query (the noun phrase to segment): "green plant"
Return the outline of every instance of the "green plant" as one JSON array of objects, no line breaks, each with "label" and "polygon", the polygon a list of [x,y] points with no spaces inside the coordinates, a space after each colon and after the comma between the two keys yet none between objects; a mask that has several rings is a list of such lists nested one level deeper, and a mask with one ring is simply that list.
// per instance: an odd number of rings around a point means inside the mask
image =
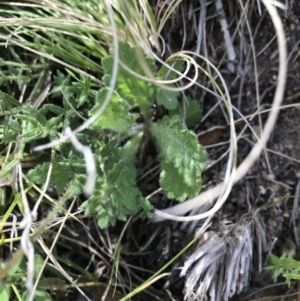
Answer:
[{"label": "green plant", "polygon": [[[206,159],[206,152],[198,142],[195,134],[184,126],[178,113],[167,115],[157,121],[151,120],[151,106],[158,96],[162,105],[168,110],[178,108],[178,91],[163,92],[171,86],[157,87],[154,83],[138,78],[133,74],[145,75],[144,68],[160,79],[173,79],[175,71],[167,73],[164,66],[158,71],[153,59],[146,58],[141,48],[130,48],[129,44],[119,43],[120,60],[128,67],[119,67],[116,86],[106,110],[88,130],[77,135],[81,142],[91,147],[97,166],[97,178],[94,193],[82,205],[87,214],[96,213],[98,224],[102,229],[115,224],[117,219],[122,220],[137,213],[141,207],[147,215],[151,214],[152,207],[151,201],[144,197],[142,191],[137,185],[138,163],[137,154],[150,140],[154,141],[157,149],[160,169],[160,184],[169,198],[182,201],[197,194],[201,188],[201,169]],[[102,61],[104,72],[103,81],[105,86],[100,88],[81,74],[79,78],[68,69],[66,73],[58,72],[55,78],[55,85],[50,94],[53,100],[63,97],[61,104],[47,103],[38,108],[26,104],[16,107],[16,101],[11,101],[7,94],[2,93],[2,104],[7,126],[2,126],[2,140],[7,143],[13,142],[21,132],[20,157],[28,160],[29,154],[21,151],[28,145],[32,148],[40,144],[47,139],[53,140],[59,137],[59,132],[67,127],[75,128],[85,119],[97,113],[108,93],[113,63],[113,56],[107,56]],[[27,173],[26,178],[32,183],[42,184],[46,181],[50,165],[53,165],[49,185],[55,185],[60,195],[68,188],[68,198],[82,193],[86,179],[84,158],[68,143],[55,147],[54,164],[50,162],[50,152],[45,152],[32,159],[31,164],[38,164]],[[10,156],[10,161],[2,171],[2,176],[7,175],[12,169],[16,160]],[[182,70],[182,64],[177,60],[174,65],[174,70]],[[15,110],[14,117],[8,113]],[[139,60],[143,59],[143,67]],[[141,118],[143,122],[136,122]]]},{"label": "green plant", "polygon": [[267,271],[271,271],[273,274],[274,282],[276,282],[279,276],[283,276],[286,280],[286,281],[289,287],[291,283],[291,280],[300,280],[300,262],[292,258],[294,254],[291,252],[287,254],[284,253],[281,257],[278,257],[272,254],[270,256],[269,262],[265,268],[263,268]]},{"label": "green plant", "polygon": [[[26,300],[27,296],[27,291],[24,285],[24,281],[26,278],[27,271],[26,270],[26,262],[24,258],[22,258],[16,263],[14,265],[8,272],[0,288],[0,297],[1,301],[17,300],[20,301]],[[40,300],[51,301],[52,299],[48,292],[42,286],[44,282],[48,280],[46,277],[41,280],[41,286],[38,286],[35,292],[35,300],[38,301]],[[34,261],[34,265],[35,275],[37,275],[39,271],[43,264],[43,259],[39,255],[35,255]],[[12,292],[14,293],[15,299],[12,298]],[[1,267],[3,267],[3,263],[1,263]]]},{"label": "green plant", "polygon": [[[43,253],[39,246],[41,236],[56,217],[70,219],[72,206],[68,200],[79,201],[87,214],[95,212],[99,227],[105,228],[142,211],[143,216],[150,216],[155,198],[145,197],[160,186],[171,199],[183,200],[198,193],[201,188],[201,169],[206,157],[205,150],[198,144],[196,136],[185,127],[192,127],[195,122],[189,115],[189,107],[198,117],[201,112],[198,102],[189,99],[188,105],[181,109],[179,100],[180,90],[173,83],[183,69],[182,61],[170,59],[171,70],[167,65],[159,68],[153,60],[144,55],[152,48],[160,52],[158,28],[151,6],[145,0],[131,1],[92,1],[47,0],[42,6],[37,0],[29,0],[25,3],[7,3],[1,8],[0,33],[0,44],[3,55],[0,61],[0,137],[2,144],[0,152],[1,180],[0,194],[1,226],[1,245],[21,241],[21,247],[3,267],[0,271],[1,288],[0,299],[26,300],[35,293],[35,299],[52,300],[46,290],[51,290],[50,278],[45,278],[43,266],[41,279],[32,273],[34,252]],[[99,110],[111,92],[107,109],[92,125],[77,134],[77,139],[92,150],[92,156],[97,166],[96,186],[89,198],[82,195],[87,178],[87,166],[84,155],[70,142],[55,144],[41,152],[31,152],[36,147],[58,139],[70,129],[78,128],[90,118],[98,116]],[[108,56],[110,47],[119,41],[120,62],[116,87],[111,87],[111,80],[115,77],[113,56]],[[149,154],[160,169],[160,185],[157,173],[151,184],[147,183],[146,160]],[[14,225],[8,230],[11,213],[20,212],[23,216],[22,226],[23,234],[15,233],[13,238]],[[166,112],[164,118],[152,120],[152,105],[164,106]],[[51,196],[49,186],[55,187],[55,196]],[[54,251],[50,251],[57,261],[61,257]],[[24,254],[27,259],[27,273],[24,260],[19,264]],[[38,207],[40,224],[35,226]],[[37,283],[36,289],[31,285],[35,276]],[[54,284],[66,290],[66,286]],[[47,277],[54,273],[47,271]],[[142,48],[129,48],[137,45]],[[151,151],[146,149],[151,144]],[[116,278],[118,264],[115,268]]]}]

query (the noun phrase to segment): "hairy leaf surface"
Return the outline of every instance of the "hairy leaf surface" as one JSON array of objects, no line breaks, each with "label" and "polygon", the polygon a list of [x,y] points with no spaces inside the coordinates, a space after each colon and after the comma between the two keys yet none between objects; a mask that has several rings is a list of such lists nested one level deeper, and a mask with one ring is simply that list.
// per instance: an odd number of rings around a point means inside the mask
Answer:
[{"label": "hairy leaf surface", "polygon": [[[128,112],[131,108],[127,101],[120,96],[117,92],[113,92],[113,94],[107,107],[101,115],[96,122],[102,129],[108,129],[120,132],[125,132],[129,130],[133,126],[138,115]],[[99,93],[97,99],[97,103],[91,111],[91,115],[95,115],[102,105],[104,101],[109,90],[109,88],[103,88]]]},{"label": "hairy leaf surface", "polygon": [[[62,193],[64,189],[68,186],[71,178],[76,174],[82,173],[85,174],[85,165],[83,160],[79,158],[74,156],[69,159],[67,159],[61,156],[57,156],[56,161],[54,164],[50,179],[50,185],[55,185],[57,189],[58,193]],[[50,163],[44,163],[43,165],[35,167],[28,172],[27,176],[30,181],[37,183],[44,184],[47,178]]]},{"label": "hairy leaf surface", "polygon": [[[116,88],[117,92],[125,99],[127,100],[132,107],[139,106],[141,111],[147,119],[150,110],[150,106],[155,94],[156,89],[154,85],[143,80],[139,79],[127,71],[119,64]],[[156,72],[156,67],[153,59],[147,58],[141,48],[131,48],[127,43],[119,43],[119,55],[121,62],[134,72],[140,75],[148,77],[145,72],[142,66],[144,66],[153,74]],[[109,87],[110,83],[113,65],[113,56],[110,56],[103,59],[102,62],[105,74],[102,81]]]},{"label": "hairy leaf surface", "polygon": [[142,198],[139,190],[136,185],[137,170],[135,166],[136,160],[136,153],[141,141],[141,136],[135,136],[126,143],[124,147],[118,147],[116,140],[111,141],[102,149],[100,167],[103,173],[101,180],[99,179],[97,183],[95,192],[92,197],[87,200],[82,206],[86,209],[87,214],[94,212],[96,213],[98,224],[100,228],[105,228],[110,225],[114,225],[117,219],[126,221],[127,216],[136,214],[141,204],[146,211],[150,211],[151,206],[149,202]]},{"label": "hairy leaf surface", "polygon": [[188,197],[193,197],[200,191],[202,183],[201,176],[201,170],[207,158],[206,150],[198,143],[196,135],[190,131],[186,130],[183,126],[179,116],[174,116],[170,118],[166,115],[163,119],[152,125],[151,130],[156,142],[159,151],[160,167],[161,172],[160,177],[160,186],[166,191],[168,198],[175,199],[182,201]]}]

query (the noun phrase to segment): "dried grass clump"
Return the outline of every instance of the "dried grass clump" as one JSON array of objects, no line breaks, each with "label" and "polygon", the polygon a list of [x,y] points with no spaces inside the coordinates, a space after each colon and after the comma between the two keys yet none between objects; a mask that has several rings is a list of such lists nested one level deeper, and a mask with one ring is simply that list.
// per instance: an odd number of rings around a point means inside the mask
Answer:
[{"label": "dried grass clump", "polygon": [[180,276],[186,276],[185,285],[185,293],[184,300],[193,301],[207,300],[214,301],[226,301],[235,294],[245,291],[248,287],[251,273],[253,252],[252,223],[248,219],[243,219],[236,224],[230,224],[225,227],[223,235],[212,231],[206,232],[193,253],[185,262],[181,272]]}]

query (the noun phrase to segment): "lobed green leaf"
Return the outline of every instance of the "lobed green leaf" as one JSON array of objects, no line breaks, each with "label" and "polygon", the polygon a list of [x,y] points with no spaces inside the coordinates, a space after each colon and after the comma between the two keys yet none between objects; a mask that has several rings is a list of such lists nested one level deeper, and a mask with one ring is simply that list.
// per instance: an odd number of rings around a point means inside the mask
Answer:
[{"label": "lobed green leaf", "polygon": [[[107,129],[112,130],[119,132],[127,132],[135,123],[136,118],[137,120],[138,115],[130,112],[131,107],[126,100],[121,97],[117,92],[113,92],[113,94],[107,107],[100,117],[96,121],[97,125],[103,129]],[[91,115],[95,115],[102,105],[104,101],[109,90],[109,88],[104,88],[100,90],[97,98],[97,102],[91,111]]]},{"label": "lobed green leaf", "polygon": [[161,120],[151,125],[151,131],[159,151],[160,167],[161,172],[160,177],[160,185],[166,192],[169,198],[182,201],[188,197],[193,197],[200,191],[202,183],[201,176],[201,170],[204,164],[207,159],[207,155],[205,150],[198,142],[196,135],[192,132],[184,128],[178,114],[170,118],[166,116]]},{"label": "lobed green leaf", "polygon": [[[119,66],[117,79],[116,90],[120,95],[123,98],[133,107],[138,106],[146,119],[150,114],[150,107],[155,95],[156,87],[152,84],[137,78],[127,71],[121,66]],[[156,71],[156,67],[153,59],[147,58],[141,48],[131,48],[128,44],[119,42],[119,56],[121,61],[131,70],[143,76],[147,76],[142,66],[145,66],[153,75]],[[102,81],[108,86],[110,85],[111,76],[113,65],[113,56],[110,56],[103,59],[102,62],[105,74]]]},{"label": "lobed green leaf", "polygon": [[136,153],[139,147],[142,137],[141,135],[137,135],[127,142],[123,147],[119,147],[115,139],[109,142],[101,151],[101,162],[100,167],[104,176],[97,180],[95,193],[81,206],[86,209],[86,214],[96,213],[98,224],[100,228],[105,228],[110,225],[114,225],[117,219],[125,221],[129,215],[131,216],[137,214],[140,205],[148,211],[151,206],[146,200],[143,200],[139,190],[136,185],[137,170],[135,166],[136,162]]},{"label": "lobed green leaf", "polygon": [[[57,157],[53,167],[50,179],[50,185],[55,185],[57,189],[58,193],[62,193],[63,191],[68,185],[70,181],[76,174],[81,173],[85,174],[85,165],[83,160],[78,158],[74,156],[69,159],[63,157],[59,155]],[[35,167],[28,172],[27,176],[29,180],[35,183],[44,184],[47,178],[50,163],[44,163],[43,165]]]}]

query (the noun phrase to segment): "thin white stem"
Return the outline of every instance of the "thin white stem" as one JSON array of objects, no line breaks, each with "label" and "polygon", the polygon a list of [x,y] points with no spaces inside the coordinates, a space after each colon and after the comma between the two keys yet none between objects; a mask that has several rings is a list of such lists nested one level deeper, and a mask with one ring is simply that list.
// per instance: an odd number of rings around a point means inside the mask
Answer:
[{"label": "thin white stem", "polygon": [[84,193],[89,196],[93,193],[95,186],[97,174],[96,171],[96,166],[92,151],[90,147],[85,145],[81,144],[74,133],[70,128],[66,128],[65,132],[65,136],[69,138],[75,149],[83,154],[86,166],[86,170],[87,176],[86,184],[84,189]]},{"label": "thin white stem", "polygon": [[44,187],[32,211],[32,213],[31,213],[34,220],[34,222],[37,218],[37,211],[40,205],[40,204],[44,197],[48,188],[52,172],[53,168],[53,163],[51,162],[49,166],[49,168],[47,174],[46,180],[44,186]]},{"label": "thin white stem", "polygon": [[18,168],[19,178],[19,182],[22,199],[22,203],[24,208],[24,216],[22,221],[19,227],[24,229],[22,233],[21,239],[20,244],[21,242],[21,247],[27,259],[27,276],[25,285],[28,291],[28,300],[30,295],[34,293],[33,289],[34,269],[34,248],[31,242],[30,237],[30,231],[33,222],[33,218],[31,213],[26,195],[23,184],[22,173],[22,168],[19,162]]},{"label": "thin white stem", "polygon": [[215,3],[216,8],[223,34],[227,51],[228,61],[228,67],[231,72],[235,71],[234,70],[234,67],[233,62],[235,62],[236,58],[236,53],[233,44],[228,27],[228,25],[225,13],[222,2],[221,0],[216,0]]},{"label": "thin white stem", "polygon": [[[55,238],[49,250],[45,245],[44,245],[42,240],[39,241],[41,245],[41,246],[47,255],[40,270],[34,285],[34,289],[33,292],[35,290],[38,284],[38,282],[42,275],[46,265],[50,258],[54,265],[58,266],[60,271],[72,285],[74,285],[77,289],[86,299],[86,300],[90,301],[90,300],[85,294],[76,284],[73,280],[63,269],[60,265],[55,258],[52,253],[55,246],[62,230],[75,202],[76,198],[74,198],[69,208],[62,221]],[[34,295],[32,294],[29,299],[29,301],[33,301]]]},{"label": "thin white stem", "polygon": [[15,214],[13,214],[12,217],[13,217],[13,221],[11,227],[12,225],[11,229],[10,242],[10,251],[12,254],[13,250],[13,238],[18,236],[17,233],[17,225],[16,227],[17,222],[17,218]]}]

